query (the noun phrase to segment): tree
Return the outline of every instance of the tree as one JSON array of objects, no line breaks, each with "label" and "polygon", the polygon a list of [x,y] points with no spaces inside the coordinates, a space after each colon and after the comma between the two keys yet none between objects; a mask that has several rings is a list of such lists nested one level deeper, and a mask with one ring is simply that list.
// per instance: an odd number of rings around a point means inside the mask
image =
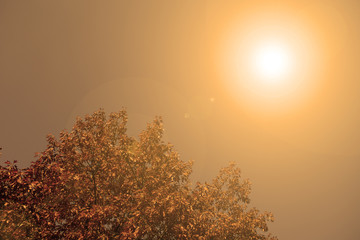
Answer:
[{"label": "tree", "polygon": [[172,145],[162,142],[163,126],[161,118],[157,118],[140,134],[138,139],[126,135],[127,114],[124,110],[107,116],[102,109],[83,119],[78,118],[72,130],[61,132],[58,140],[49,134],[47,149],[38,155],[38,159],[27,169],[19,170],[14,163],[7,162],[5,167],[1,167],[0,177],[1,181],[0,190],[0,238],[7,239],[183,239],[277,239],[266,233],[268,221],[273,221],[272,213],[261,213],[255,208],[248,209],[250,186],[250,181],[241,179],[240,170],[233,164],[221,170],[218,176],[210,183],[198,183],[193,188],[189,179],[193,162],[182,162]]}]

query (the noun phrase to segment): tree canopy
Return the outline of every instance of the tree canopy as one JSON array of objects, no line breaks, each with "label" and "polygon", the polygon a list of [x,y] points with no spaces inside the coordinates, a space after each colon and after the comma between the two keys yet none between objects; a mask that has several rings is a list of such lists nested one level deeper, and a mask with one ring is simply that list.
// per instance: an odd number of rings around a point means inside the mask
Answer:
[{"label": "tree canopy", "polygon": [[171,144],[167,144],[162,140],[163,126],[161,118],[155,118],[136,139],[126,134],[127,115],[125,110],[107,115],[102,109],[90,115],[78,119],[70,132],[62,131],[58,139],[51,135],[47,137],[47,147],[28,168],[20,169],[14,163],[6,162],[5,166],[0,166],[0,239],[182,239],[217,239],[268,240],[277,238],[268,233],[267,223],[274,220],[272,214],[249,207],[250,182],[241,178],[240,169],[233,164],[220,170],[219,174],[209,183],[197,183],[193,186],[189,178],[192,170],[192,162],[183,162]]}]

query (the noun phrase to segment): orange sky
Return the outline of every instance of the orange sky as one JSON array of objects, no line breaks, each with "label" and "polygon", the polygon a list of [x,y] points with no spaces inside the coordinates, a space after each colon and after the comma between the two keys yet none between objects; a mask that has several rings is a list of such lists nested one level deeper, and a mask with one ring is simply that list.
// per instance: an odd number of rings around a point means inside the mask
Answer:
[{"label": "orange sky", "polygon": [[[60,1],[56,3],[47,1],[0,1],[0,102],[1,106],[0,145],[3,149],[2,159],[17,159],[21,167],[28,166],[35,152],[44,150],[46,134],[70,128],[76,116],[91,113],[101,107],[110,112],[126,107],[129,114],[129,134],[136,135],[156,114],[164,117],[166,131],[165,140],[174,144],[184,160],[195,160],[193,180],[209,180],[230,161],[235,161],[241,168],[244,176],[253,182],[252,203],[262,210],[272,211],[276,219],[269,229],[281,239],[301,240],[305,239],[352,240],[360,238],[359,214],[360,156],[360,86],[358,64],[360,60],[360,14],[360,3],[350,0],[324,1],[244,1]],[[277,17],[310,42],[302,54],[312,61],[311,72],[304,72],[304,80],[311,86],[304,89],[295,105],[290,95],[269,108],[262,101],[254,102],[254,97],[248,97],[249,92],[229,84],[226,60],[236,33],[248,33],[240,30],[255,22],[270,22]],[[239,34],[239,41],[247,37]]]}]

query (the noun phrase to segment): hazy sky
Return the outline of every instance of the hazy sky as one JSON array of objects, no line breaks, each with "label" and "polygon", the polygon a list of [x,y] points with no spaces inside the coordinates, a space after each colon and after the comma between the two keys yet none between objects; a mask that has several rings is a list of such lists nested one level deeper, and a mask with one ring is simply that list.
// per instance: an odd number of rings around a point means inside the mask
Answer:
[{"label": "hazy sky", "polygon": [[[183,160],[194,160],[193,180],[209,180],[230,161],[234,161],[241,167],[244,178],[250,178],[253,184],[252,202],[256,207],[273,212],[276,219],[269,229],[281,239],[348,240],[360,239],[360,223],[358,219],[360,212],[360,162],[360,76],[359,72],[360,54],[360,2],[348,0],[330,1],[251,1],[22,1],[0,0],[0,102],[1,106],[0,145],[3,149],[2,161],[17,159],[21,167],[29,166],[35,153],[44,150],[47,133],[58,134],[61,129],[70,129],[76,117],[91,113],[102,107],[108,112],[127,108],[129,115],[129,134],[136,135],[157,115],[163,116],[166,130],[165,140],[174,144]],[[266,111],[260,102],[253,104],[242,100],[241,94],[245,89],[239,89],[239,97],[229,84],[223,62],[223,49],[229,49],[227,42],[232,39],[231,31],[258,17],[264,22],[280,14],[285,21],[297,20],[315,49],[304,51],[304,56],[312,56],[317,51],[318,62],[313,64],[314,74],[308,74],[306,81],[316,84],[311,94],[304,93],[297,104],[279,112],[274,106]],[[284,98],[279,100],[279,106],[289,100]],[[239,42],[244,37],[240,33]]]}]

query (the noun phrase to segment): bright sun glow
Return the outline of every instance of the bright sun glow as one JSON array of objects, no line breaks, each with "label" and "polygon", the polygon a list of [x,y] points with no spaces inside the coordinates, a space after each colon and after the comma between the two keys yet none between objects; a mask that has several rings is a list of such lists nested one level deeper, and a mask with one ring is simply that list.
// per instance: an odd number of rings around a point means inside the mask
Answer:
[{"label": "bright sun glow", "polygon": [[318,58],[319,54],[316,46],[316,42],[311,31],[307,31],[306,25],[289,16],[278,14],[275,15],[255,16],[249,16],[248,20],[243,19],[233,25],[229,26],[229,32],[223,45],[225,48],[221,59],[223,75],[227,82],[230,90],[243,106],[256,110],[270,112],[276,112],[293,108],[298,104],[310,98],[317,85]]},{"label": "bright sun glow", "polygon": [[269,42],[256,47],[253,53],[252,58],[252,69],[255,75],[261,79],[264,83],[272,83],[270,84],[278,83],[285,80],[291,72],[292,68],[292,62],[290,50],[285,46],[280,44]]}]

